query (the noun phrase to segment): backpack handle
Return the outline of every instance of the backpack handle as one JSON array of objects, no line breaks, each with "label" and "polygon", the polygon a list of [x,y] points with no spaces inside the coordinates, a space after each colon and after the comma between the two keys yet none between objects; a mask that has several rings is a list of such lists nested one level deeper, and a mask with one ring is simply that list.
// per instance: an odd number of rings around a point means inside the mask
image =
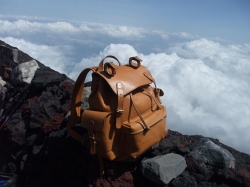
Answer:
[{"label": "backpack handle", "polygon": [[114,76],[116,73],[116,69],[119,67],[117,66],[112,62],[108,62],[110,63],[105,63],[104,66],[104,71],[110,76]]},{"label": "backpack handle", "polygon": [[[141,65],[141,61],[142,61],[139,57],[135,56],[134,57],[130,57],[129,60],[129,65],[134,68],[139,68]],[[137,64],[136,64],[132,62],[133,60],[137,62]]]},{"label": "backpack handle", "polygon": [[108,58],[112,58],[116,60],[118,63],[120,67],[121,65],[121,64],[118,59],[114,56],[110,55],[106,56],[105,58],[103,58],[98,67],[97,71],[99,71],[99,72],[104,70],[103,64],[105,59]]}]

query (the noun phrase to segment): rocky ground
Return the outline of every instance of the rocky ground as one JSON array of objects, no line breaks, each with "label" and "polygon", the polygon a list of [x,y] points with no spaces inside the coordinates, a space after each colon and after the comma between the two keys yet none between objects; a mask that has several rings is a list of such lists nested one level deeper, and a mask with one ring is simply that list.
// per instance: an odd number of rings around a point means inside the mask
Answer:
[{"label": "rocky ground", "polygon": [[[226,145],[221,144],[217,139],[208,138],[221,148],[224,148],[230,152],[235,159],[235,167],[227,167],[217,162],[216,166],[211,164],[211,162],[197,162],[194,158],[193,151],[197,145],[204,137],[197,135],[191,136],[185,135],[169,130],[168,135],[159,144],[142,155],[138,160],[131,162],[113,162],[104,160],[105,172],[103,177],[99,177],[99,168],[97,158],[90,155],[88,149],[68,136],[66,127],[67,121],[66,116],[68,112],[74,82],[65,76],[45,66],[37,61],[40,68],[36,70],[35,76],[30,84],[9,78],[1,77],[5,83],[5,93],[5,97],[0,99],[2,111],[0,125],[0,172],[9,173],[13,173],[17,175],[16,187],[54,187],[58,186],[62,187],[99,186],[144,186],[148,187],[152,186],[157,187],[166,186],[175,187],[216,186],[226,187],[227,186],[250,186],[250,155],[242,153]],[[142,160],[164,154],[173,153],[183,156],[187,166],[183,172],[167,184],[157,184],[142,175],[141,169]],[[18,62],[21,63],[32,60],[32,57],[20,51],[18,52]],[[78,125],[78,130],[84,132],[84,130]],[[213,162],[217,157],[212,155]],[[0,45],[4,44],[1,40]]]}]

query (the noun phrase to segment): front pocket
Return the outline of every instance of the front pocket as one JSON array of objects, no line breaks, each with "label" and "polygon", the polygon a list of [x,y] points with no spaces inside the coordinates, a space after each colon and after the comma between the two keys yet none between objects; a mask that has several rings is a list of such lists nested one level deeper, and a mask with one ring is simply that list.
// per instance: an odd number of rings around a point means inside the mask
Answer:
[{"label": "front pocket", "polygon": [[93,129],[95,131],[101,131],[106,123],[109,121],[110,117],[109,117],[111,114],[107,112],[101,112],[89,110],[84,110],[82,115],[82,119],[81,121],[84,128],[89,129]]},{"label": "front pocket", "polygon": [[112,113],[108,112],[102,112],[89,110],[85,110],[82,115],[82,123],[83,127],[87,129],[89,134],[89,135],[94,137],[96,142],[96,150],[97,154],[101,155],[101,156],[110,160],[112,160],[116,158],[118,154],[118,145],[117,141],[114,140],[117,139],[117,138],[114,118],[113,119]]},{"label": "front pocket", "polygon": [[142,116],[149,129],[145,129],[145,128],[142,122],[139,117],[135,118],[131,121],[127,121],[123,123],[121,131],[122,134],[121,139],[122,144],[121,150],[123,150],[123,154],[126,155],[130,154],[130,157],[136,158],[152,146],[159,142],[160,140],[164,138],[167,132],[166,125],[166,109],[163,105],[161,109],[162,110],[157,110],[146,115]]}]

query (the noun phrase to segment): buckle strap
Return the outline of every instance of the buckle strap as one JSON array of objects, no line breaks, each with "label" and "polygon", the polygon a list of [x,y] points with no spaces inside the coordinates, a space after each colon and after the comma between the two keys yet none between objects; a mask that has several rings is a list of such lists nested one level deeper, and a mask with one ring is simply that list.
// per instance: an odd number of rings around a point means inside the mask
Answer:
[{"label": "buckle strap", "polygon": [[124,110],[123,109],[124,97],[122,84],[123,83],[119,82],[116,84],[117,92],[117,106],[116,121],[116,128],[119,129],[121,128],[121,116]]},{"label": "buckle strap", "polygon": [[[160,111],[161,107],[160,104],[157,102],[155,98],[151,95],[149,91],[144,88],[144,90],[153,101],[154,101]],[[156,93],[156,98],[157,96],[160,100],[159,96],[159,93]]]},{"label": "buckle strap", "polygon": [[143,119],[140,113],[139,112],[139,111],[136,106],[133,100],[132,93],[130,93],[130,96],[131,100],[136,112],[138,115],[144,126],[145,130],[149,130],[150,128]]},{"label": "buckle strap", "polygon": [[91,155],[95,155],[96,153],[96,147],[97,143],[95,137],[91,136],[90,137],[87,133],[86,135],[84,135],[81,142],[82,144],[82,146],[84,146],[90,149],[90,153]]},{"label": "buckle strap", "polygon": [[89,124],[89,128],[90,127],[88,130],[89,140],[90,151],[90,154],[95,155],[96,153],[96,141],[94,133],[94,121],[91,120]]}]

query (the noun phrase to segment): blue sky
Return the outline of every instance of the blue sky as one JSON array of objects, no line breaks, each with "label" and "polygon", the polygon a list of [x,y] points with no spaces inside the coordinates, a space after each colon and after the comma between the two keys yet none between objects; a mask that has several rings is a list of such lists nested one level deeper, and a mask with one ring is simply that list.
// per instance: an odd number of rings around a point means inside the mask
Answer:
[{"label": "blue sky", "polygon": [[194,0],[172,1],[168,0],[160,1],[125,0],[95,1],[86,0],[62,1],[57,0],[51,1],[45,0],[36,2],[29,0],[0,0],[0,39],[18,48],[48,66],[72,78],[76,79],[81,70],[89,66],[97,65],[104,56],[109,55],[117,56],[121,62],[126,63],[129,57],[137,55],[143,60],[142,64],[148,67],[157,81],[158,85],[166,93],[162,99],[163,103],[168,109],[168,128],[186,134],[199,134],[219,139],[222,142],[244,152],[250,153],[248,142],[250,142],[250,27],[250,1],[246,0],[235,1],[229,0],[214,0],[206,1]]}]

